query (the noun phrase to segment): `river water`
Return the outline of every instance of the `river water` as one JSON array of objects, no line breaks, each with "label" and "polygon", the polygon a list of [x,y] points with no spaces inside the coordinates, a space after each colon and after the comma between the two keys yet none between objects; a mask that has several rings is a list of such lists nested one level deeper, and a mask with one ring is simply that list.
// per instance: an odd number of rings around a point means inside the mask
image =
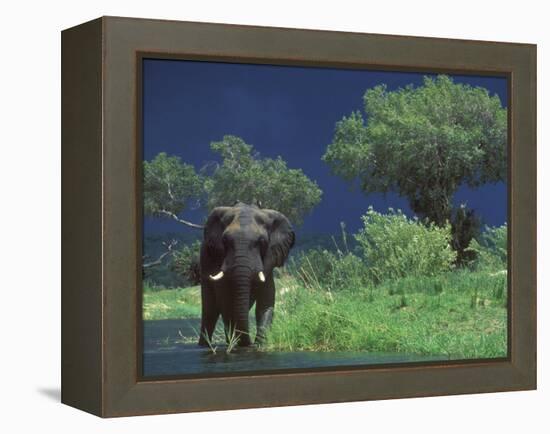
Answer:
[{"label": "river water", "polygon": [[184,320],[164,320],[144,321],[143,377],[213,374],[223,374],[244,372],[273,371],[296,369],[329,368],[345,366],[358,366],[448,360],[445,356],[422,356],[399,353],[347,352],[314,352],[308,351],[286,352],[276,352],[258,351],[254,349],[238,349],[227,355],[223,346],[219,346],[215,355],[209,349],[200,347],[195,343],[180,343],[182,336],[195,336],[199,326],[198,318]]}]

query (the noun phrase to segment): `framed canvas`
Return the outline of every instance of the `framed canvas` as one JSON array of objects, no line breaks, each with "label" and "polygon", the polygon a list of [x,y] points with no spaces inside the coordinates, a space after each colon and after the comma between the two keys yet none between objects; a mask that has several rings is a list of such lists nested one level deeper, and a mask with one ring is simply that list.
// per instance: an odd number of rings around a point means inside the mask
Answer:
[{"label": "framed canvas", "polygon": [[103,417],[536,389],[536,45],[106,17],[62,31],[62,402]]}]

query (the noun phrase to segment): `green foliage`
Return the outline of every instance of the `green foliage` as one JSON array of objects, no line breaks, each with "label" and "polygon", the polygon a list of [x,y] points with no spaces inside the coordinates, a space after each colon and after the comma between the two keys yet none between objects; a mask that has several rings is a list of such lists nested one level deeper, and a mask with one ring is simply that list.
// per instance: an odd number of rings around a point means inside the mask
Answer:
[{"label": "green foliage", "polygon": [[400,211],[395,212],[390,208],[389,213],[385,215],[374,211],[371,207],[362,218],[364,226],[355,236],[367,264],[367,269],[369,277],[372,281],[378,283],[385,280],[390,280],[410,276],[431,276],[452,270],[456,255],[450,246],[451,236],[451,228],[449,224],[439,227],[431,223],[424,225],[416,219],[409,219]]},{"label": "green foliage", "polygon": [[472,240],[469,249],[476,253],[477,257],[473,265],[479,269],[487,269],[495,271],[507,270],[507,225],[505,224],[499,227],[486,227],[484,232],[476,239]]},{"label": "green foliage", "polygon": [[202,233],[196,230],[190,231],[182,230],[184,231],[173,232],[162,234],[152,234],[144,237],[143,244],[144,264],[160,257],[166,250],[166,244],[175,241],[177,242],[171,254],[165,257],[159,265],[143,269],[144,275],[144,279],[147,280],[152,288],[171,288],[184,287],[194,285],[193,280],[188,279],[184,268],[175,267],[174,257],[177,256],[178,249],[186,250],[186,246],[196,245],[197,247],[202,237]]},{"label": "green foliage", "polygon": [[376,287],[363,287],[353,292],[343,291],[332,293],[302,286],[298,283],[290,290],[279,297],[273,325],[268,335],[266,351],[363,351],[428,355],[451,359],[505,357],[507,352],[507,323],[505,279],[486,273],[473,273],[469,271],[456,271],[436,276],[412,277],[384,283]]},{"label": "green foliage", "polygon": [[284,214],[295,224],[300,224],[306,214],[320,202],[322,193],[315,181],[311,180],[299,169],[289,169],[281,156],[275,159],[267,158],[262,158],[254,152],[253,147],[238,137],[227,135],[219,142],[212,142],[211,149],[222,157],[222,163],[215,167],[211,175],[205,179],[206,190],[208,195],[207,206],[210,211],[217,206],[230,206],[239,201],[247,203],[261,202],[262,207],[274,209]]},{"label": "green foliage", "polygon": [[275,209],[284,214],[295,224],[300,224],[306,214],[320,202],[322,193],[315,181],[311,180],[299,169],[288,168],[286,163],[280,156],[275,159],[261,157],[239,137],[227,135],[219,142],[211,143],[211,149],[221,157],[221,163],[207,165],[198,175],[193,166],[183,162],[178,157],[160,153],[150,162],[144,160],[144,211],[146,215],[168,217],[188,226],[199,228],[201,226],[182,219],[179,215],[191,207],[205,206],[209,211],[218,206],[230,206],[239,201],[247,203],[261,203],[262,207]]},{"label": "green foliage", "polygon": [[299,254],[288,266],[289,272],[293,274],[299,280],[303,286],[326,290],[327,291],[352,290],[363,287],[368,281],[368,272],[362,259],[350,252],[343,253],[339,250],[335,252],[325,249],[317,248]]},{"label": "green foliage", "polygon": [[201,240],[196,240],[192,243],[183,245],[183,247],[173,252],[172,269],[183,276],[190,285],[197,285],[200,281],[200,256]]},{"label": "green foliage", "polygon": [[486,89],[462,84],[455,84],[449,76],[440,75],[436,79],[425,77],[423,86],[417,87],[410,86],[389,92],[384,85],[367,90],[364,96],[365,120],[360,112],[354,112],[337,123],[333,142],[328,146],[323,158],[335,174],[349,181],[358,181],[361,189],[366,193],[395,191],[408,199],[411,207],[417,215],[441,226],[451,218],[452,197],[459,186],[464,183],[474,188],[485,183],[506,180],[506,150],[507,118],[506,109],[502,107],[498,96],[490,96]]},{"label": "green foliage", "polygon": [[332,236],[329,244],[325,246],[321,245],[307,249],[298,250],[292,258],[287,266],[288,271],[299,280],[304,287],[313,287],[330,292],[337,290],[353,290],[361,287],[368,283],[366,265],[360,257],[353,253],[350,249],[345,223],[341,222],[341,233],[339,237]]},{"label": "green foliage", "polygon": [[192,204],[197,202],[203,194],[203,185],[204,181],[201,176],[196,173],[193,166],[182,162],[178,156],[169,156],[163,152],[157,155],[152,161],[143,161],[143,193],[144,211],[145,215],[159,216],[172,214],[176,215],[184,211]]}]

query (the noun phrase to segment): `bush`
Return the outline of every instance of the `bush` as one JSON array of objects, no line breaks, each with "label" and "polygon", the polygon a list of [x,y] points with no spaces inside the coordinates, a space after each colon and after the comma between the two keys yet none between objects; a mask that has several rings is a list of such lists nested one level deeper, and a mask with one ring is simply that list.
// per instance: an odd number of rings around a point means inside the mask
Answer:
[{"label": "bush", "polygon": [[183,276],[185,279],[187,284],[191,286],[197,285],[200,281],[200,255],[201,241],[197,240],[192,243],[184,245],[182,248],[174,252],[172,265],[172,269]]},{"label": "bush", "polygon": [[386,215],[376,212],[370,206],[368,212],[362,217],[364,228],[354,235],[366,260],[369,278],[376,283],[408,276],[432,276],[451,270],[456,259],[456,252],[452,250],[450,244],[452,237],[450,224],[441,228],[431,224],[423,224],[415,218],[410,220],[400,211],[395,212],[391,207]]},{"label": "bush", "polygon": [[478,269],[507,270],[507,223],[499,227],[486,227],[484,232],[478,238],[471,241],[469,250],[475,252],[477,257],[473,265]]},{"label": "bush", "polygon": [[363,287],[367,282],[367,273],[362,259],[350,252],[343,252],[339,250],[335,252],[326,249],[316,248],[300,254],[297,258],[293,260],[289,267],[291,273],[296,276],[303,285],[310,288],[327,291],[342,290],[354,290]]}]

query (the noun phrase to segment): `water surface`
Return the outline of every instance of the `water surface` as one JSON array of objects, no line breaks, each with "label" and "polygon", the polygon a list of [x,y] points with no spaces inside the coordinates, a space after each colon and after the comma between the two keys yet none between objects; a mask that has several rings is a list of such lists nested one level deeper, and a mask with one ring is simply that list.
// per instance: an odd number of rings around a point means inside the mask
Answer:
[{"label": "water surface", "polygon": [[372,365],[414,362],[447,360],[446,356],[423,356],[398,353],[354,352],[316,352],[308,351],[286,352],[276,352],[258,351],[254,349],[239,349],[227,355],[224,346],[219,346],[215,355],[209,349],[200,347],[195,343],[179,343],[181,336],[195,336],[199,326],[199,319],[187,319],[185,320],[166,320],[144,321],[144,337],[143,376],[148,377],[231,373],[240,372],[285,370],[293,369],[331,368],[345,366]]}]

